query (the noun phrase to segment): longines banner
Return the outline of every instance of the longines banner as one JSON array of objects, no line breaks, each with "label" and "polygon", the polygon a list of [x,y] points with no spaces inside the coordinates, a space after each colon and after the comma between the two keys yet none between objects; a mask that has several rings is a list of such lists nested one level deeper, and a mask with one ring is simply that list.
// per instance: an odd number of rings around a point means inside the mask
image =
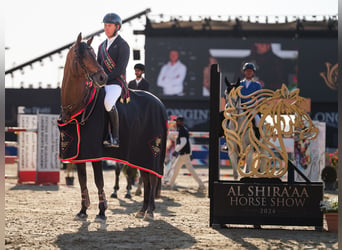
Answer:
[{"label": "longines banner", "polygon": [[215,205],[214,210],[215,217],[219,218],[220,223],[231,224],[244,223],[277,225],[275,224],[292,225],[318,225],[322,224],[322,215],[319,204],[323,197],[323,192],[322,183],[313,183],[309,184],[297,183],[290,185],[286,183],[251,183],[229,182],[214,183],[214,193],[213,191]]}]

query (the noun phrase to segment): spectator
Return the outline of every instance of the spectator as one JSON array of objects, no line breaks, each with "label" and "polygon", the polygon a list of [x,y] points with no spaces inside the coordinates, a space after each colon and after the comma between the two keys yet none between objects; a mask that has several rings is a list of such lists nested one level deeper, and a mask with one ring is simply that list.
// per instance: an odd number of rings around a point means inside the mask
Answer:
[{"label": "spectator", "polygon": [[184,164],[191,174],[191,175],[199,185],[198,190],[200,192],[204,192],[205,188],[204,184],[197,174],[191,163],[191,144],[189,138],[189,134],[188,130],[184,125],[184,117],[177,117],[176,124],[178,132],[178,136],[176,140],[176,145],[175,150],[173,154],[176,158],[171,167],[174,171],[173,175],[170,180],[167,186],[173,189],[175,181],[181,168]]},{"label": "spectator", "polygon": [[133,89],[149,91],[149,82],[142,76],[144,73],[145,67],[143,64],[139,63],[134,66],[134,67],[136,78],[136,79],[129,82],[128,84],[128,88]]}]

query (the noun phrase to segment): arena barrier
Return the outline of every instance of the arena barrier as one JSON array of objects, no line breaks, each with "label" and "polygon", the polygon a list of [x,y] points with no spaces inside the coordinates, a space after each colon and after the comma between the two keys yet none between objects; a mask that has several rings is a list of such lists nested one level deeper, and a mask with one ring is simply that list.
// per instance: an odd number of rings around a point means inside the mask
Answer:
[{"label": "arena barrier", "polygon": [[8,144],[16,145],[18,150],[16,159],[18,163],[18,183],[50,184],[56,184],[59,182],[60,174],[60,163],[58,158],[59,148],[59,133],[56,122],[58,118],[58,115],[44,114],[39,114],[35,115],[29,114],[18,114],[18,123],[19,127],[6,127],[4,132],[12,132],[18,134],[18,142],[7,142]]},{"label": "arena barrier", "polygon": [[[18,148],[18,143],[15,141],[5,141],[5,164],[13,164],[17,162],[18,160],[18,152],[17,154]],[[7,129],[6,127],[5,130]]]},{"label": "arena barrier", "polygon": [[[197,166],[208,166],[209,162],[208,160],[209,158],[209,148],[208,144],[192,144],[192,154],[193,158],[192,161],[192,165]],[[220,150],[220,164],[223,166],[229,166],[230,164],[228,154],[226,150]],[[189,132],[190,136],[190,139],[198,138],[202,138],[209,139],[209,132],[203,132],[191,131]],[[168,139],[174,140],[175,142],[177,135],[177,131],[170,131],[169,134]],[[220,144],[221,148],[223,148],[225,143],[225,138],[221,138],[220,140]]]}]

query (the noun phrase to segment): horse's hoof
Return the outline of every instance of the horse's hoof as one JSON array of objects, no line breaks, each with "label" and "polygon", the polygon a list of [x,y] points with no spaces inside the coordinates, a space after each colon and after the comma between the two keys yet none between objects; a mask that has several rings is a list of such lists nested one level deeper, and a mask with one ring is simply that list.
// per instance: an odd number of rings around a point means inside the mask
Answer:
[{"label": "horse's hoof", "polygon": [[153,213],[150,213],[146,212],[144,217],[143,220],[146,221],[153,221],[154,219]]},{"label": "horse's hoof", "polygon": [[197,191],[200,193],[204,193],[206,189],[204,185],[200,185],[202,186],[199,186]]},{"label": "horse's hoof", "polygon": [[95,220],[95,222],[97,222],[101,223],[106,222],[107,217],[104,215],[96,215]]},{"label": "horse's hoof", "polygon": [[144,218],[145,212],[141,211],[137,212],[137,213],[135,217],[138,218]]},{"label": "horse's hoof", "polygon": [[135,193],[136,196],[140,196],[142,193],[143,192],[139,189],[137,189]]},{"label": "horse's hoof", "polygon": [[103,143],[104,147],[107,148],[119,148],[119,142],[112,142],[114,143],[106,141],[104,142]]},{"label": "horse's hoof", "polygon": [[125,198],[131,199],[132,198],[131,194],[127,194],[126,193]]},{"label": "horse's hoof", "polygon": [[111,196],[111,198],[117,198],[117,194],[116,193],[112,193]]},{"label": "horse's hoof", "polygon": [[84,213],[79,212],[75,217],[74,220],[83,221],[85,221],[87,219],[88,215]]}]

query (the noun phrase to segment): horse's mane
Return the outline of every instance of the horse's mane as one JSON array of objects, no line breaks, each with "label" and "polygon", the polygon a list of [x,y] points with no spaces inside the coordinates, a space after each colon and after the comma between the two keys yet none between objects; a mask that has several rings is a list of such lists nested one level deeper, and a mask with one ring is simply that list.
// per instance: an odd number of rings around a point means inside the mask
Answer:
[{"label": "horse's mane", "polygon": [[89,45],[83,41],[79,43],[78,48],[78,53],[81,58],[84,56],[86,49],[87,47],[88,49]]}]

